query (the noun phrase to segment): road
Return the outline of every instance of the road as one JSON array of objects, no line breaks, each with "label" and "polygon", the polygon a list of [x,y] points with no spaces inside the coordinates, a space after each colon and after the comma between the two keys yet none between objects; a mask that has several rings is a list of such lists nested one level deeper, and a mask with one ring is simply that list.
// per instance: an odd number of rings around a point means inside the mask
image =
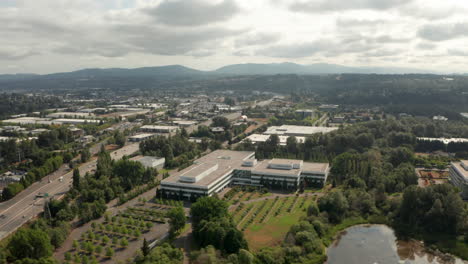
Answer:
[{"label": "road", "polygon": [[[68,170],[63,166],[58,170],[50,175],[50,184],[48,181],[48,177],[44,177],[42,181],[35,183],[10,200],[0,204],[0,240],[6,237],[31,219],[35,217],[43,211],[44,198],[36,198],[37,193],[48,193],[49,197],[60,198],[69,190],[72,183],[72,171]],[[126,146],[111,153],[111,157],[114,159],[120,159],[125,155],[130,155],[138,150],[139,144],[135,143]],[[79,168],[81,175],[85,175],[88,172],[95,170],[97,161],[95,158],[90,161],[81,165]],[[63,177],[63,181],[59,181],[59,177]]]}]

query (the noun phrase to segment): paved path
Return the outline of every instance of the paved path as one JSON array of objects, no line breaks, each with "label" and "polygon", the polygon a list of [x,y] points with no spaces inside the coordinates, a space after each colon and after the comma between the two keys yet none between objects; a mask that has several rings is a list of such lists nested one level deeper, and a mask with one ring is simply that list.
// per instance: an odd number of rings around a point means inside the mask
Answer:
[{"label": "paved path", "polygon": [[[70,189],[72,182],[72,171],[66,169],[63,165],[58,171],[49,175],[51,182],[48,182],[48,177],[44,177],[42,182],[36,182],[16,196],[10,200],[0,204],[0,215],[4,215],[4,217],[0,218],[0,240],[6,237],[27,222],[35,217],[43,211],[44,198],[36,198],[38,193],[48,193],[49,197],[53,197],[59,199]],[[137,151],[140,146],[137,144],[131,144],[110,153],[113,159],[120,159],[125,155],[129,155]],[[97,161],[95,157],[92,160],[83,164],[79,167],[80,173],[82,176],[91,171],[95,170]],[[57,180],[61,177],[63,177],[63,181]]]}]

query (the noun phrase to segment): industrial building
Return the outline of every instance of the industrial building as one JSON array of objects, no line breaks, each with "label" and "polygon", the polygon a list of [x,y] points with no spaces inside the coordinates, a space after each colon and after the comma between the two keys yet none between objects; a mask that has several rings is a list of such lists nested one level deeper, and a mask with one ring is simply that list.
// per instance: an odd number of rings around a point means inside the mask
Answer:
[{"label": "industrial building", "polygon": [[255,152],[243,151],[217,150],[196,160],[194,164],[180,171],[161,181],[161,187],[160,192],[161,196],[167,198],[186,199],[195,200],[199,197],[204,196],[210,196],[221,191],[226,187],[232,185],[245,185],[295,191],[299,188],[316,185],[321,186],[325,183],[329,172],[329,163],[311,163],[300,160],[280,159],[275,159],[258,161],[254,158]]},{"label": "industrial building", "polygon": [[140,162],[144,167],[149,168],[155,168],[160,169],[164,167],[165,162],[165,158],[163,156],[162,158],[150,156],[138,156],[131,159],[132,160]]},{"label": "industrial building", "polygon": [[459,162],[452,162],[449,171],[449,179],[452,184],[460,189],[462,198],[464,199],[468,199],[468,160],[463,160]]},{"label": "industrial building", "polygon": [[310,136],[314,134],[321,133],[325,134],[338,129],[337,127],[321,127],[305,126],[287,125],[284,125],[280,126],[274,126],[268,127],[268,129],[262,134],[269,135],[274,135],[272,134],[287,136],[300,136],[305,137]]},{"label": "industrial building", "polygon": [[[244,139],[245,140],[249,140],[254,144],[263,143],[267,141],[270,137],[271,135],[256,134],[252,134]],[[289,137],[290,136],[278,136],[280,145],[285,146]],[[296,137],[296,142],[299,143],[304,143],[306,138],[304,137]]]},{"label": "industrial building", "polygon": [[172,126],[154,125],[145,125],[140,128],[140,130],[143,132],[156,133],[165,134],[169,134],[177,132],[179,129],[179,127],[177,126]]},{"label": "industrial building", "polygon": [[155,135],[156,134],[144,133],[143,134],[139,134],[132,136],[128,138],[128,141],[133,142],[141,142],[141,141],[149,139],[154,137]]}]

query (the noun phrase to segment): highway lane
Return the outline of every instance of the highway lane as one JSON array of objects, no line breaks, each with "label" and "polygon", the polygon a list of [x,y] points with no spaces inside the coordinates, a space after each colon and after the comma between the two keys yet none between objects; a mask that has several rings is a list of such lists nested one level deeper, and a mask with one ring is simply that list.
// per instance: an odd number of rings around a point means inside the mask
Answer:
[{"label": "highway lane", "polygon": [[[44,198],[36,198],[38,193],[48,193],[50,197],[59,198],[71,188],[73,172],[62,169],[59,173],[54,173],[50,175],[51,182],[49,184],[46,176],[41,182],[39,182],[34,184],[9,201],[4,203],[0,204],[0,240],[7,236],[31,219],[35,217],[43,211]],[[137,151],[139,144],[130,144],[111,153],[111,157],[116,160],[120,159],[125,155],[129,155]],[[92,160],[79,166],[80,174],[83,175],[96,169],[96,157]],[[63,181],[59,181],[59,177],[63,177]]]}]

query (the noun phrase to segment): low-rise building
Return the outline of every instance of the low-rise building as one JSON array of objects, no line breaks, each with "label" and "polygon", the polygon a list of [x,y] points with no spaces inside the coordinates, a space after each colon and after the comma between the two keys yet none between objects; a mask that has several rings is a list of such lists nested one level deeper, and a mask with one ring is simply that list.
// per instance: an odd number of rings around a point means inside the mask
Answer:
[{"label": "low-rise building", "polygon": [[468,160],[463,160],[459,162],[452,162],[449,171],[449,180],[452,184],[460,189],[462,198],[464,199],[468,199]]},{"label": "low-rise building", "polygon": [[324,134],[339,129],[335,127],[321,127],[305,126],[287,125],[283,125],[281,126],[274,126],[268,127],[268,129],[263,133],[266,135],[270,135],[277,134],[275,135],[294,136],[301,136],[305,137],[318,133],[322,133]]},{"label": "low-rise building", "polygon": [[139,134],[132,136],[131,136],[127,139],[131,142],[140,142],[154,137],[155,135],[156,134],[145,133],[141,133],[143,134]]},{"label": "low-rise building", "polygon": [[183,127],[188,127],[193,126],[197,124],[197,121],[187,120],[173,120],[172,122],[173,124],[178,126],[182,128]]},{"label": "low-rise building", "polygon": [[434,121],[447,121],[448,119],[447,117],[439,115],[435,116],[433,118]]},{"label": "low-rise building", "polygon": [[277,159],[258,161],[254,158],[255,152],[243,151],[217,150],[196,160],[194,164],[180,171],[161,181],[161,188],[160,193],[163,197],[168,198],[186,199],[195,200],[199,197],[204,196],[210,196],[223,190],[226,186],[233,185],[247,185],[261,187],[278,188],[284,190],[296,191],[298,188],[316,185],[322,186],[326,181],[329,171],[329,163],[314,163],[304,162],[301,160]]},{"label": "low-rise building", "polygon": [[144,167],[149,168],[155,168],[159,169],[164,167],[165,162],[165,158],[164,157],[160,158],[161,157],[145,156],[138,156],[131,159],[132,160],[140,162]]},{"label": "low-rise building", "polygon": [[42,128],[38,128],[38,129],[31,130],[30,133],[33,135],[37,135],[47,132],[51,131],[50,130]]},{"label": "low-rise building", "polygon": [[[254,144],[263,143],[267,141],[270,137],[271,135],[256,134],[252,134],[244,139],[245,142],[245,140],[249,140]],[[285,146],[287,142],[287,139],[291,136],[278,136],[279,140],[279,144]],[[306,138],[304,137],[296,137],[296,142],[299,143],[304,143]]]},{"label": "low-rise building", "polygon": [[173,126],[155,125],[145,125],[140,128],[140,130],[143,132],[158,133],[165,134],[169,134],[177,132],[179,129],[179,127],[177,126]]},{"label": "low-rise building", "polygon": [[304,119],[305,118],[315,118],[316,116],[316,112],[315,110],[307,109],[298,109],[300,110],[296,110],[295,113],[299,115],[300,117]]}]

